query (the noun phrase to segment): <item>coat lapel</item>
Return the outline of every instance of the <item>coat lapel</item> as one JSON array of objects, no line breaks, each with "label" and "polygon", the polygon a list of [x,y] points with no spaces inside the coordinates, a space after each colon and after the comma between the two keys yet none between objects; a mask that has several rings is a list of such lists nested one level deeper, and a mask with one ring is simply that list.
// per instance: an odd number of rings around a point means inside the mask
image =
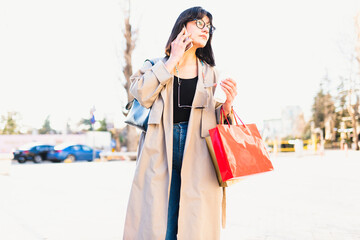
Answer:
[{"label": "coat lapel", "polygon": [[[199,59],[197,60],[198,72],[198,80],[196,90],[193,101],[192,106],[194,106],[196,108],[204,108],[208,107],[209,101],[209,90],[208,81],[206,81],[206,65],[203,66]],[[203,77],[203,72],[204,72],[205,77],[205,81]]]}]

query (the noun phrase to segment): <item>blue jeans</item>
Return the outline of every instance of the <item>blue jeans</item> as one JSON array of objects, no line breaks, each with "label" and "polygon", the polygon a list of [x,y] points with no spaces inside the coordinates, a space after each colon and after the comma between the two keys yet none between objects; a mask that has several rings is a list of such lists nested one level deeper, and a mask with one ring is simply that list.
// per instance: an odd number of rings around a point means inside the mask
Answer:
[{"label": "blue jeans", "polygon": [[176,234],[177,235],[178,226],[179,204],[180,197],[181,177],[181,171],[184,149],[187,131],[188,126],[188,122],[182,122],[174,124],[173,129],[173,151],[172,170],[172,174],[169,199],[168,214],[167,229],[166,236],[165,240],[177,240]]}]

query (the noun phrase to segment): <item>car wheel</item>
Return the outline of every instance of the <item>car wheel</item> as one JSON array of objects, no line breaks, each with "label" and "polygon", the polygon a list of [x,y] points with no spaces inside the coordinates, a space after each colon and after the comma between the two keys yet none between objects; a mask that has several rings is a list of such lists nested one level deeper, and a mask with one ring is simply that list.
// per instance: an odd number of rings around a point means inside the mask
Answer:
[{"label": "car wheel", "polygon": [[64,162],[69,163],[75,162],[76,158],[74,155],[70,154],[69,154],[65,160]]},{"label": "car wheel", "polygon": [[17,159],[18,163],[25,163],[26,161],[27,160],[23,157],[19,157],[18,161]]},{"label": "car wheel", "polygon": [[41,163],[43,160],[41,156],[39,155],[35,155],[34,158],[34,162],[37,163]]}]

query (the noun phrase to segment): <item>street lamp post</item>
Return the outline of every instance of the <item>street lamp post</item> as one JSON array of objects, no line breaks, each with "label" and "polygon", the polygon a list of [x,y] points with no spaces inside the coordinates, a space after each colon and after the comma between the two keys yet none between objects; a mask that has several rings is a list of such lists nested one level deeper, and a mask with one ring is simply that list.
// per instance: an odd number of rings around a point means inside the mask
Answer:
[{"label": "street lamp post", "polygon": [[95,158],[95,136],[94,125],[96,121],[95,118],[94,113],[96,109],[95,110],[95,106],[93,106],[90,110],[91,118],[90,120],[92,128],[92,137],[93,141],[92,152],[92,159],[94,162]]}]

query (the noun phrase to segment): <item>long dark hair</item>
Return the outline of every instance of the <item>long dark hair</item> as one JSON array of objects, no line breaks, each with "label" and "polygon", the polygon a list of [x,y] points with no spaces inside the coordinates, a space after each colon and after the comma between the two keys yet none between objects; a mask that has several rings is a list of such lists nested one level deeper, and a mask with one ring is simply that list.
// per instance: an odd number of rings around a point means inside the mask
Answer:
[{"label": "long dark hair", "polygon": [[[183,27],[186,23],[191,21],[195,19],[202,19],[206,15],[209,19],[211,26],[212,24],[212,14],[201,7],[192,7],[182,12],[177,19],[172,30],[172,31],[165,48],[165,53],[168,57],[170,56],[171,48],[171,43],[175,40],[177,36],[181,31]],[[215,66],[213,51],[211,46],[212,34],[213,33],[209,33],[209,38],[204,48],[198,48],[196,51],[196,56],[211,66]]]}]

